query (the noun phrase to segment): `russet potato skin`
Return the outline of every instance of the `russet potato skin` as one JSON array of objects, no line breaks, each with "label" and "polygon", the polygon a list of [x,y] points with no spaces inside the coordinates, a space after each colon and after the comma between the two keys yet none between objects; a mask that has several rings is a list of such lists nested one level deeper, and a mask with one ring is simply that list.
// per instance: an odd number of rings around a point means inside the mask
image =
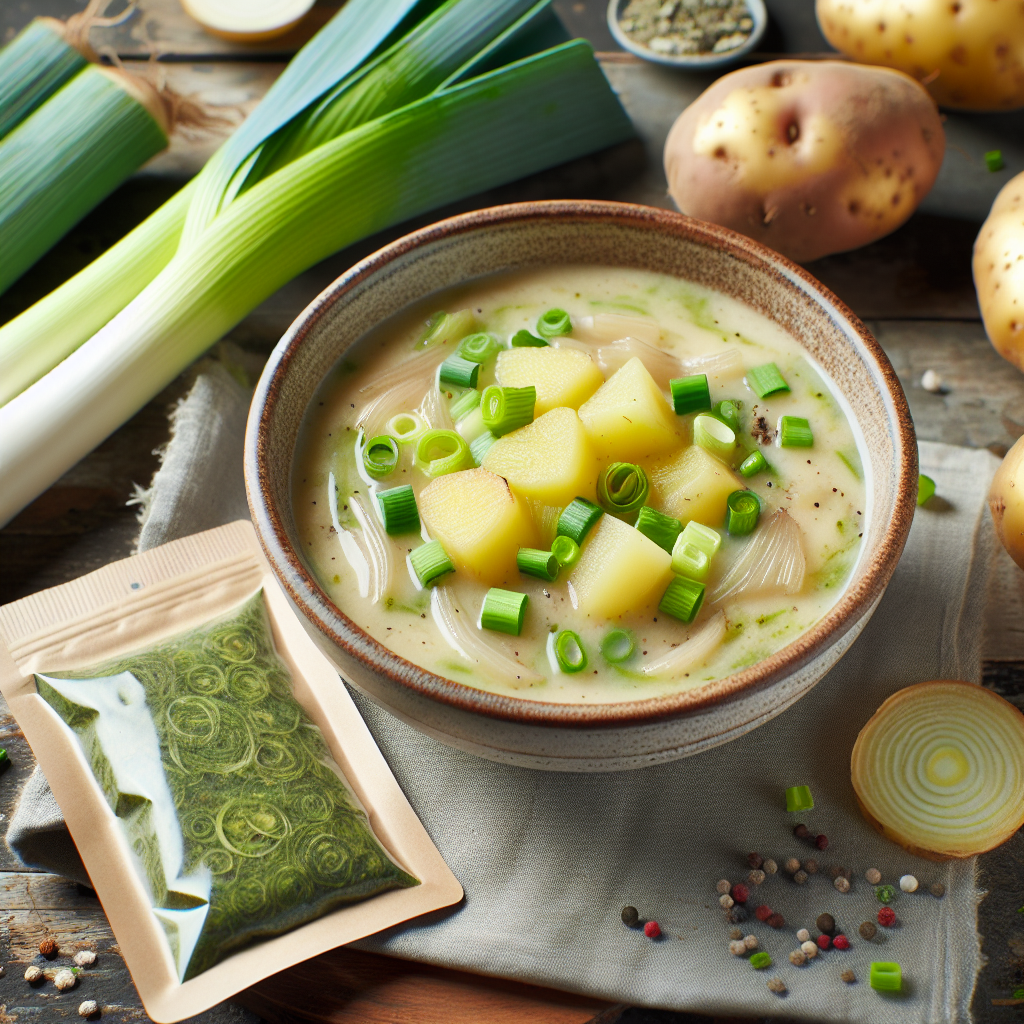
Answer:
[{"label": "russet potato skin", "polygon": [[800,262],[860,247],[895,230],[910,216],[933,185],[942,161],[946,141],[936,105],[921,85],[900,72],[837,61],[777,61],[738,70],[718,80],[678,117],[665,144],[665,167],[670,193],[683,213],[732,228]]},{"label": "russet potato skin", "polygon": [[816,0],[816,15],[823,34],[832,45],[858,62],[896,68],[923,82],[939,104],[953,108],[982,111],[1009,110],[1024,106],[1024,5],[1018,0]]},{"label": "russet potato skin", "polygon": [[996,349],[1003,357],[1024,372],[1024,172],[1014,177],[1001,189],[975,242],[973,260],[974,279],[983,321],[989,338]]}]

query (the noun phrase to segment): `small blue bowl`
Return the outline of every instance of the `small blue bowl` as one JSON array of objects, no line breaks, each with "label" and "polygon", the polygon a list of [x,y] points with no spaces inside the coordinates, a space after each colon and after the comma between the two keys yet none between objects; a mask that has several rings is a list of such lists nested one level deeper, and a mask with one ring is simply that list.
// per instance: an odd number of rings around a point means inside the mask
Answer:
[{"label": "small blue bowl", "polygon": [[619,25],[619,18],[630,0],[610,0],[607,12],[607,21],[613,37],[623,48],[645,60],[684,70],[699,71],[722,68],[735,64],[741,58],[757,47],[767,28],[768,16],[763,0],[744,0],[754,24],[748,38],[740,47],[721,54],[664,54],[656,52],[633,40]]}]

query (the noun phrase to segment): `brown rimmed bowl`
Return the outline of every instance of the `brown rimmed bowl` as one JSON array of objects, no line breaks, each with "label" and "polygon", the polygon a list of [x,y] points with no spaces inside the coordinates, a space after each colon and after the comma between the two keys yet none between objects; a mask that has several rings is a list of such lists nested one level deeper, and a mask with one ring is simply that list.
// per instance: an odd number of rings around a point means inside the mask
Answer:
[{"label": "brown rimmed bowl", "polygon": [[[549,770],[586,771],[622,770],[680,758],[738,737],[780,713],[810,689],[844,654],[871,617],[898,562],[914,515],[918,471],[916,440],[907,403],[893,368],[875,340],[849,309],[803,269],[758,243],[726,229],[661,209],[607,202],[553,201],[502,206],[457,216],[409,234],[358,263],[323,292],[296,320],[274,351],[259,382],[249,416],[245,452],[245,477],[253,522],[272,567],[314,639],[347,680],[380,705],[414,727],[446,743],[493,760]],[[845,400],[861,438],[868,496],[862,554],[840,599],[816,625],[774,655],[738,673],[679,694],[615,704],[557,704],[491,694],[423,670],[386,649],[333,604],[302,557],[291,505],[291,474],[300,425],[319,384],[347,349],[371,326],[433,292],[499,271],[580,263],[628,267],[665,273],[723,292],[779,323],[825,370]]]}]

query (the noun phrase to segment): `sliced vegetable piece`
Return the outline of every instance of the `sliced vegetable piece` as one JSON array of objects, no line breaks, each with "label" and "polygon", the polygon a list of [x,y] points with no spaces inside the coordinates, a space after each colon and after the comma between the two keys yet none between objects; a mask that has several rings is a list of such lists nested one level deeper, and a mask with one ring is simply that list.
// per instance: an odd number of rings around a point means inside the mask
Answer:
[{"label": "sliced vegetable piece", "polygon": [[438,540],[432,540],[412,550],[408,557],[411,566],[421,587],[430,587],[446,574],[456,571],[454,565],[441,544]]},{"label": "sliced vegetable piece", "polygon": [[481,466],[487,454],[497,439],[490,431],[485,428],[483,432],[471,442],[470,447],[471,456],[476,466]]},{"label": "sliced vegetable piece", "polygon": [[612,620],[626,613],[638,613],[658,599],[671,575],[669,554],[638,531],[612,516],[602,516],[583,549],[580,559],[569,578],[576,606],[582,614]]},{"label": "sliced vegetable piece", "polygon": [[538,319],[536,327],[538,335],[545,339],[570,335],[572,331],[571,319],[568,313],[562,309],[552,308],[547,311]]},{"label": "sliced vegetable piece", "polygon": [[787,812],[797,812],[814,809],[814,801],[809,787],[804,785],[787,788],[785,794]]},{"label": "sliced vegetable piece", "polygon": [[476,320],[471,310],[465,309],[450,313],[441,311],[430,318],[427,323],[427,329],[420,342],[421,348],[427,348],[435,346],[450,346],[472,332],[476,326]]},{"label": "sliced vegetable piece", "polygon": [[695,619],[703,603],[706,589],[704,583],[682,576],[675,576],[666,589],[659,603],[659,610],[688,624]]},{"label": "sliced vegetable piece", "polygon": [[566,536],[573,540],[577,545],[582,546],[583,541],[593,526],[602,517],[603,511],[596,505],[583,497],[576,497],[563,511],[558,520],[557,531],[557,536]]},{"label": "sliced vegetable piece", "polygon": [[579,545],[570,536],[560,535],[555,537],[552,543],[551,551],[562,568],[570,568],[578,562],[581,552]]},{"label": "sliced vegetable piece", "polygon": [[471,413],[479,408],[481,397],[481,393],[475,389],[469,389],[452,402],[449,411],[453,422],[457,424]]},{"label": "sliced vegetable piece", "polygon": [[647,476],[643,468],[636,464],[624,462],[614,462],[607,466],[601,473],[598,480],[597,491],[598,502],[605,511],[617,516],[631,520],[644,504],[649,494],[649,484]]},{"label": "sliced vegetable piece", "polygon": [[533,421],[536,401],[536,390],[532,385],[519,388],[491,385],[484,390],[481,401],[481,407],[485,426],[497,437],[511,432]]},{"label": "sliced vegetable piece", "polygon": [[930,859],[965,858],[988,851],[1011,837],[1024,823],[1024,715],[1005,699],[978,684],[949,680],[922,682],[901,690],[886,700],[862,729],[851,754],[851,780],[863,815],[878,831],[911,852]]},{"label": "sliced vegetable piece", "polygon": [[701,548],[694,544],[686,541],[676,544],[672,553],[671,569],[676,574],[700,582],[705,581],[710,569],[710,560],[708,556]]},{"label": "sliced vegetable piece", "polygon": [[683,528],[678,519],[663,514],[648,506],[643,506],[639,511],[635,528],[668,552],[671,553],[677,539]]},{"label": "sliced vegetable piece", "polygon": [[714,558],[721,544],[721,536],[717,531],[695,521],[691,521],[687,524],[682,533],[683,543],[689,543],[695,545],[706,554],[709,559]]},{"label": "sliced vegetable piece", "polygon": [[669,385],[673,407],[677,415],[683,415],[694,412],[710,411],[712,407],[708,382],[706,374],[695,374],[683,377],[671,379]]},{"label": "sliced vegetable piece", "polygon": [[547,341],[534,335],[525,328],[516,332],[510,340],[510,345],[514,348],[524,347],[528,348],[533,347],[540,348],[549,346]]},{"label": "sliced vegetable piece", "polygon": [[746,375],[746,381],[751,388],[762,400],[774,394],[790,391],[789,387],[774,361],[766,364],[748,369]]},{"label": "sliced vegetable piece", "polygon": [[365,443],[362,452],[362,459],[364,468],[369,475],[376,479],[384,477],[393,472],[399,462],[400,452],[398,442],[393,438],[387,435],[380,435]]},{"label": "sliced vegetable piece", "polygon": [[736,434],[730,426],[713,415],[699,415],[694,419],[693,430],[694,443],[700,446],[724,462],[729,463],[732,459],[736,445]]},{"label": "sliced vegetable piece", "polygon": [[429,476],[435,477],[469,468],[472,463],[472,457],[469,446],[461,435],[453,430],[439,429],[428,431],[422,435],[417,443],[415,455],[416,465]]},{"label": "sliced vegetable piece", "polygon": [[661,657],[643,666],[641,670],[645,676],[678,680],[688,674],[690,670],[705,662],[708,658],[720,645],[726,634],[726,621],[724,612],[718,611],[695,633],[677,647],[670,650]]},{"label": "sliced vegetable piece", "polygon": [[927,475],[921,474],[919,477],[917,503],[918,506],[923,506],[936,493],[936,484],[934,480]]},{"label": "sliced vegetable piece", "polygon": [[898,992],[902,990],[902,979],[900,963],[895,962],[871,962],[869,976],[869,984],[872,990]]},{"label": "sliced vegetable piece", "polygon": [[715,416],[732,428],[734,432],[738,433],[740,428],[740,412],[742,404],[741,402],[730,400],[724,400],[715,404],[712,411]]},{"label": "sliced vegetable piece", "polygon": [[632,633],[625,629],[616,628],[608,632],[601,642],[600,649],[605,660],[612,664],[620,664],[628,660],[634,653],[636,649],[636,642]]},{"label": "sliced vegetable piece", "polygon": [[727,500],[726,529],[732,536],[744,536],[750,534],[756,526],[760,513],[760,501],[754,492],[747,490],[738,490],[729,495]]},{"label": "sliced vegetable piece", "polygon": [[500,341],[492,334],[485,332],[477,332],[464,337],[459,345],[458,355],[464,359],[481,364],[485,363],[502,348]]},{"label": "sliced vegetable piece", "polygon": [[376,498],[385,530],[389,535],[398,535],[418,531],[420,527],[420,521],[415,494],[411,485],[406,484],[387,490],[377,492]]},{"label": "sliced vegetable piece", "polygon": [[418,441],[427,428],[421,416],[415,412],[404,412],[394,416],[387,422],[386,427],[387,434],[393,436],[402,444],[410,444]]},{"label": "sliced vegetable piece", "polygon": [[743,486],[742,481],[719,460],[698,445],[692,445],[651,472],[652,485],[660,499],[657,503],[663,511],[684,521],[694,520],[711,527],[718,527],[724,522],[728,495]]},{"label": "sliced vegetable piece", "polygon": [[748,455],[740,464],[738,468],[741,475],[745,478],[749,478],[766,469],[768,465],[761,451],[755,450]]},{"label": "sliced vegetable piece", "polygon": [[533,548],[520,548],[517,554],[517,566],[520,572],[547,581],[554,581],[557,577],[560,568],[558,560],[552,552]]},{"label": "sliced vegetable piece", "polygon": [[711,595],[711,600],[718,602],[726,599],[774,593],[795,594],[802,589],[806,568],[806,561],[802,548],[800,527],[785,510],[780,509],[771,516],[746,546],[737,560],[728,570]]},{"label": "sliced vegetable piece", "polygon": [[569,630],[562,630],[553,639],[553,649],[559,669],[563,672],[571,674],[581,672],[587,667],[588,661],[581,637],[576,632]]},{"label": "sliced vegetable piece", "polygon": [[780,417],[778,428],[779,443],[781,447],[813,447],[813,434],[807,418],[785,415]]},{"label": "sliced vegetable piece", "polygon": [[485,596],[480,615],[480,627],[517,636],[521,633],[529,598],[527,594],[492,587]]},{"label": "sliced vegetable piece", "polygon": [[441,364],[439,370],[439,383],[460,387],[476,388],[480,367],[479,362],[466,359],[457,354],[448,357]]},{"label": "sliced vegetable piece", "polygon": [[538,417],[557,407],[579,408],[603,383],[601,372],[587,353],[567,348],[545,348],[517,347],[499,352],[495,371],[497,383],[503,386],[518,387],[535,386],[537,396],[534,414]]}]

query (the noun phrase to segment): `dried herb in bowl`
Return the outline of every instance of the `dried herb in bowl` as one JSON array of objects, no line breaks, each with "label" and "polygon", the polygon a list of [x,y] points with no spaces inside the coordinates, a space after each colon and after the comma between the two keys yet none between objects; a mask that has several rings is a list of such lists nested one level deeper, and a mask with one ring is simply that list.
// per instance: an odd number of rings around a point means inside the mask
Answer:
[{"label": "dried herb in bowl", "polygon": [[754,28],[754,21],[744,0],[630,0],[619,18],[619,26],[633,41],[660,55],[673,56],[679,55],[726,54],[744,45]]}]

